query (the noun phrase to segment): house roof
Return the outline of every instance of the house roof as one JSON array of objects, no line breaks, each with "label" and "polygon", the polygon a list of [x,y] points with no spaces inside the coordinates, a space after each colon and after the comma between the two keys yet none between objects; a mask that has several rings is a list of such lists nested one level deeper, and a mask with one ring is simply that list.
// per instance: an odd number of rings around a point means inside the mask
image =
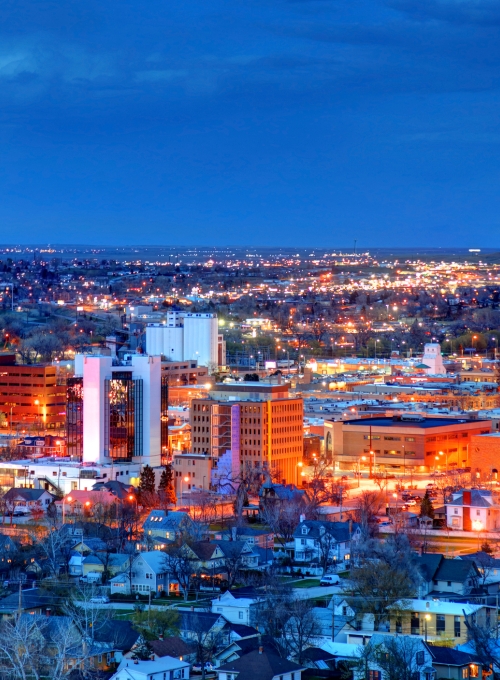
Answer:
[{"label": "house roof", "polygon": [[190,666],[189,662],[179,661],[181,660],[169,656],[165,656],[158,660],[132,661],[129,659],[124,658],[119,665],[118,670],[120,671],[126,669],[132,678],[135,674],[145,676],[169,670],[175,670],[181,668],[185,668]]},{"label": "house roof", "polygon": [[178,636],[165,637],[163,640],[154,640],[150,642],[153,652],[159,657],[169,656],[176,657],[184,656],[193,653],[193,645],[191,645]]},{"label": "house roof", "polygon": [[241,638],[245,638],[253,636],[258,634],[258,631],[253,627],[242,624],[233,623],[229,622],[229,627],[233,633],[237,635]]},{"label": "house roof", "polygon": [[470,561],[466,561],[444,558],[441,562],[434,576],[435,580],[460,582],[462,583],[466,581],[473,575],[477,575],[478,571],[475,563],[471,563]]},{"label": "house roof", "polygon": [[192,521],[188,513],[180,511],[174,511],[168,512],[164,510],[152,510],[146,519],[143,525],[144,529],[162,529],[176,531],[180,531],[185,524],[191,524]]},{"label": "house roof", "polygon": [[195,554],[199,559],[204,560],[208,560],[212,558],[217,548],[217,544],[207,541],[196,541],[198,542],[191,543],[189,547]]},{"label": "house roof", "polygon": [[134,629],[130,621],[112,619],[104,622],[95,628],[94,635],[95,642],[108,643],[114,646],[112,648],[125,652],[129,651],[134,645],[140,637],[140,633]]},{"label": "house roof", "polygon": [[477,664],[481,664],[481,660],[477,655],[448,647],[427,644],[428,650],[432,657],[434,663],[452,666],[464,666],[472,663]]},{"label": "house roof", "polygon": [[425,581],[430,581],[434,579],[434,576],[443,558],[443,554],[433,554],[425,553],[415,557],[416,564],[422,576]]},{"label": "house roof", "polygon": [[265,498],[270,497],[274,497],[280,500],[303,500],[307,495],[305,490],[299,489],[292,484],[289,485],[275,484],[268,480],[262,485],[258,495]]},{"label": "house roof", "polygon": [[92,490],[95,491],[106,491],[111,493],[112,495],[121,500],[125,500],[131,493],[135,493],[135,489],[132,485],[123,483],[117,480],[110,480],[106,482],[98,482],[93,485]]},{"label": "house roof", "polygon": [[190,611],[183,611],[179,610],[179,627],[181,631],[202,631],[205,633],[211,630],[214,625],[222,618],[220,614],[210,612]]},{"label": "house roof", "polygon": [[[491,493],[487,490],[473,489],[470,492],[471,498],[470,507],[478,507],[489,508],[494,504]],[[463,496],[465,491],[462,491],[457,494],[453,494],[453,498],[447,505],[447,507],[462,506],[464,505]],[[466,504],[467,508],[470,504]]]},{"label": "house roof", "polygon": [[338,542],[344,542],[349,540],[353,533],[359,526],[359,524],[352,522],[332,522],[320,520],[305,520],[298,525],[293,534],[295,538],[300,538],[305,536],[302,532],[304,526],[308,528],[307,538],[319,538],[323,535],[322,531],[323,531],[329,534]]},{"label": "house roof", "polygon": [[[53,597],[48,592],[38,588],[32,588],[21,591],[21,609],[23,610],[39,608],[40,607],[51,606],[53,602]],[[19,595],[17,592],[9,595],[1,600],[0,601],[0,612],[13,612],[18,610],[19,606]]]},{"label": "house roof", "polygon": [[239,658],[220,666],[217,671],[233,672],[238,673],[238,680],[254,680],[257,678],[260,680],[270,680],[276,676],[298,671],[303,670],[304,667],[292,662],[266,650],[260,652],[258,650],[250,652]]},{"label": "house roof", "polygon": [[160,551],[152,551],[148,552],[142,552],[137,555],[136,559],[142,558],[145,563],[156,573],[164,572],[167,565],[167,557],[165,553]]},{"label": "house roof", "polygon": [[7,491],[3,497],[6,500],[14,500],[18,498],[21,498],[27,501],[37,501],[46,493],[53,498],[56,498],[44,489],[32,489],[16,488],[12,488]]}]

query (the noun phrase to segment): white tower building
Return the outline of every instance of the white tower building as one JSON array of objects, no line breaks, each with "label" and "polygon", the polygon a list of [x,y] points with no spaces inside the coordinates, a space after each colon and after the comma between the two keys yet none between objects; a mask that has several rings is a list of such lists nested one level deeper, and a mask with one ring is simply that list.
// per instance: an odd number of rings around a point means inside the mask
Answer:
[{"label": "white tower building", "polygon": [[207,366],[219,364],[218,349],[218,320],[216,314],[176,312],[170,312],[167,316],[165,323],[148,325],[146,329],[146,352],[151,355],[163,355],[167,360],[176,361],[197,360],[199,365]]},{"label": "white tower building", "polygon": [[444,375],[446,372],[443,362],[441,351],[441,347],[439,343],[427,343],[424,347],[424,353],[421,362],[430,368],[425,369],[426,374],[431,375]]},{"label": "white tower building", "polygon": [[132,355],[130,361],[114,365],[111,357],[77,355],[75,362],[76,377],[82,377],[83,405],[83,463],[137,462],[155,467],[161,466],[162,428],[161,408],[162,400],[161,358],[157,356]]}]

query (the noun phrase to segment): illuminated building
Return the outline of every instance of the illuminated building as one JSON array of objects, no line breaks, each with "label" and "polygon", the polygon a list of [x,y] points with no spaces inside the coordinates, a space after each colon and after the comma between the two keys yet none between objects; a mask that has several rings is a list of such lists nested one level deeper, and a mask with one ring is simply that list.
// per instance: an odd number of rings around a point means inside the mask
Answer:
[{"label": "illuminated building", "polygon": [[[169,361],[182,361],[195,360],[200,365],[211,367],[225,364],[225,355],[224,342],[218,332],[218,321],[217,314],[177,312],[169,312],[164,323],[154,324],[146,326],[146,350],[149,354],[162,356]],[[223,347],[218,347],[221,342]]]},{"label": "illuminated building", "polygon": [[328,458],[332,456],[341,469],[361,468],[368,469],[371,461],[372,469],[392,471],[396,470],[401,471],[412,469],[423,471],[453,469],[466,467],[470,465],[469,449],[472,436],[489,433],[491,428],[491,422],[487,420],[469,420],[458,418],[424,417],[414,413],[400,416],[367,418],[332,422],[325,421],[325,449]]},{"label": "illuminated building", "polygon": [[41,431],[63,427],[65,416],[65,393],[64,387],[58,383],[56,366],[39,364],[31,365],[15,365],[15,354],[0,356],[0,409],[7,417],[8,425],[16,429],[29,430],[33,428]]},{"label": "illuminated building", "polygon": [[76,355],[75,360],[75,378],[68,380],[68,408],[67,443],[69,455],[82,456],[83,463],[128,462],[138,462],[156,467],[160,465],[162,447],[168,447],[168,383],[162,379],[160,357],[132,354],[128,361],[118,362],[107,356],[92,356]]},{"label": "illuminated building", "polygon": [[229,450],[239,457],[240,468],[267,468],[289,483],[297,483],[298,463],[302,461],[303,451],[303,398],[289,398],[287,384],[276,384],[245,382],[219,384],[211,392],[211,399],[193,399],[190,416],[192,447],[194,453],[208,453],[217,459]]}]

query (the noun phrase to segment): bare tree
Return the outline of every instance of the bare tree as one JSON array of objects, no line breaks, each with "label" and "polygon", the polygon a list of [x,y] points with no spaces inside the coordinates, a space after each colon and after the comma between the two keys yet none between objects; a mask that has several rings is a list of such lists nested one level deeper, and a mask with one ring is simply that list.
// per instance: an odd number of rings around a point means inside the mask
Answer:
[{"label": "bare tree", "polygon": [[191,551],[187,544],[171,546],[165,556],[165,571],[169,572],[175,580],[176,579],[183,591],[184,600],[187,601],[190,586],[192,582],[193,574],[195,570],[195,562]]},{"label": "bare tree", "polygon": [[281,611],[282,623],[282,638],[285,646],[293,657],[301,664],[303,660],[303,654],[306,648],[311,646],[314,642],[321,634],[321,627],[314,611],[314,605],[311,600],[303,598],[293,598],[289,606]]}]

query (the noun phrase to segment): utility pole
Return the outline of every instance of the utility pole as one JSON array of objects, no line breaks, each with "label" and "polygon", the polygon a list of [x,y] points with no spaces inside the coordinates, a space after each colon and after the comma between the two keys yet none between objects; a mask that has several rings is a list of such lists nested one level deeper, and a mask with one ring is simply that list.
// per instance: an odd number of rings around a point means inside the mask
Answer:
[{"label": "utility pole", "polygon": [[149,589],[148,608],[148,629],[150,625],[150,620],[151,602],[151,585]]},{"label": "utility pole", "polygon": [[331,639],[333,643],[335,636],[335,595],[333,595],[332,600],[332,608],[331,629]]}]

